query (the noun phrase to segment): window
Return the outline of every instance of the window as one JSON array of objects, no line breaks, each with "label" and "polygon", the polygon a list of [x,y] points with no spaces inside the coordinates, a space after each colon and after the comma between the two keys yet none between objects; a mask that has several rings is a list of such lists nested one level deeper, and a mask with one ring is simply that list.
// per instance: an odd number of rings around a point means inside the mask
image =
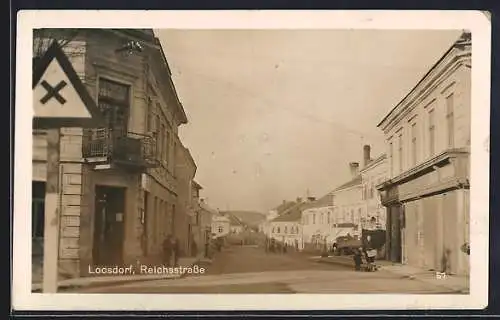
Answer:
[{"label": "window", "polygon": [[454,145],[454,96],[455,95],[451,94],[446,98],[446,118],[447,122],[448,140],[448,147],[453,149]]},{"label": "window", "polygon": [[324,224],[324,215],[325,214],[321,213],[321,217],[320,224]]},{"label": "window", "polygon": [[[155,121],[156,125],[155,123],[157,142],[157,158],[161,160],[162,158],[164,134],[161,130],[161,123],[159,114],[157,113]],[[157,112],[160,112],[159,108],[158,110],[157,108]]]},{"label": "window", "polygon": [[413,123],[411,126],[411,158],[412,164],[414,167],[417,163],[417,130],[416,123]]},{"label": "window", "polygon": [[330,224],[331,222],[331,214],[332,213],[328,212],[327,217],[327,223]]},{"label": "window", "polygon": [[176,227],[176,208],[175,204],[172,204],[172,208],[171,227],[171,233],[173,234]]},{"label": "window", "polygon": [[170,165],[170,148],[171,134],[168,128],[166,131],[166,140],[164,144],[166,151],[166,160]]},{"label": "window", "polygon": [[168,137],[167,132],[165,128],[165,126],[162,122],[161,127],[161,131],[162,139],[163,140],[158,143],[163,143],[161,157],[162,160],[168,163],[167,152],[168,154],[167,141]]},{"label": "window", "polygon": [[285,235],[288,231],[287,229],[288,229],[286,225],[284,228],[284,231]]},{"label": "window", "polygon": [[389,145],[389,158],[390,170],[392,176],[394,174],[394,170],[393,153],[393,142],[390,142]]},{"label": "window", "polygon": [[373,182],[371,183],[370,192],[370,198],[371,200],[374,196],[374,194],[375,186]]},{"label": "window", "polygon": [[155,113],[153,104],[152,99],[149,99],[148,102],[148,106],[147,125],[147,132],[150,133],[154,132],[154,115]]},{"label": "window", "polygon": [[313,224],[316,224],[316,214],[313,214]]},{"label": "window", "polygon": [[221,233],[223,233],[223,227],[221,226],[218,227],[218,232]]},{"label": "window", "polygon": [[158,222],[158,208],[159,202],[157,197],[154,197],[153,206],[153,243],[157,244],[158,242],[158,227],[159,229]]},{"label": "window", "polygon": [[45,196],[45,183],[41,182],[33,181],[32,184],[32,238],[34,239],[39,238],[43,238],[44,230],[44,214],[45,206],[44,208]]},{"label": "window", "polygon": [[429,125],[428,129],[429,133],[429,152],[430,156],[433,156],[435,152],[435,128],[434,109],[431,109],[428,114],[429,116]]},{"label": "window", "polygon": [[277,233],[280,233],[280,227],[277,227]]},{"label": "window", "polygon": [[401,132],[398,137],[398,150],[399,168],[399,172],[402,172],[403,170],[403,137],[402,132]]},{"label": "window", "polygon": [[171,162],[172,162],[173,171],[174,177],[175,175],[176,162],[177,150],[177,144],[174,140],[173,145],[173,158]]},{"label": "window", "polygon": [[[150,231],[149,221],[150,219],[150,215],[149,208],[150,210],[149,201],[149,192],[145,191],[144,190],[143,207],[143,213],[142,217],[143,229],[143,233],[144,235],[148,235]],[[148,246],[149,240],[147,236],[144,239],[143,247],[146,255],[149,251],[149,244]]]},{"label": "window", "polygon": [[103,78],[99,78],[98,99],[98,105],[107,124],[108,128],[112,129],[115,135],[126,135],[127,131],[130,102],[129,86],[125,85]]}]

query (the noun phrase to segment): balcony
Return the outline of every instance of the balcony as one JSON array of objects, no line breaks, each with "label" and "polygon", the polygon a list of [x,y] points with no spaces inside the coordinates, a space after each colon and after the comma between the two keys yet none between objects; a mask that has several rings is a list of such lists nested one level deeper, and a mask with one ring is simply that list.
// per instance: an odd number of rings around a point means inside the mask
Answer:
[{"label": "balcony", "polygon": [[84,145],[83,151],[83,155],[86,161],[96,165],[94,169],[108,169],[117,166],[132,171],[144,172],[148,168],[153,168],[159,165],[156,154],[156,141],[154,137],[147,135],[129,132],[125,135],[121,134],[114,134],[111,129],[99,129],[93,131],[91,135]]}]

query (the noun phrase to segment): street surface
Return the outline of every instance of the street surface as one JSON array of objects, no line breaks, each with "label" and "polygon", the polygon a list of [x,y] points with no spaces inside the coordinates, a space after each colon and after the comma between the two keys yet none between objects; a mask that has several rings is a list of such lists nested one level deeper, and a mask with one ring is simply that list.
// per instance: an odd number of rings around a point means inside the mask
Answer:
[{"label": "street surface", "polygon": [[91,287],[75,289],[71,292],[106,293],[334,293],[338,294],[351,293],[404,293],[421,294],[456,293],[449,289],[435,286],[416,280],[396,276],[392,273],[384,271],[370,272],[356,272],[351,268],[344,265],[327,264],[318,262],[304,254],[296,253],[266,253],[262,248],[247,246],[226,248],[215,256],[212,264],[207,267],[207,271],[202,275],[193,275],[179,279],[171,279],[134,282],[102,287]]}]

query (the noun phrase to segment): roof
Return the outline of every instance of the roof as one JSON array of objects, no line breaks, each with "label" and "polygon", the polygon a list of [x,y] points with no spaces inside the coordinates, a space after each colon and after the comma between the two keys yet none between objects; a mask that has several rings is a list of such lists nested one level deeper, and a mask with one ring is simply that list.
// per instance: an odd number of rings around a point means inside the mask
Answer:
[{"label": "roof", "polygon": [[284,201],[283,203],[273,209],[274,210],[276,210],[278,214],[280,214],[284,212],[293,206],[296,205],[296,202],[292,201]]},{"label": "roof", "polygon": [[460,38],[456,41],[450,47],[435,63],[421,79],[417,83],[391,110],[377,125],[377,127],[380,127],[398,107],[418,88],[420,84],[424,82],[432,72],[445,58],[454,48],[462,46],[465,42],[470,41],[470,33],[466,32],[463,32]]},{"label": "roof", "polygon": [[203,188],[199,183],[194,180],[192,180],[192,186],[198,190],[204,189]]},{"label": "roof", "polygon": [[350,187],[356,186],[362,184],[362,177],[361,175],[357,175],[355,178],[344,184],[340,186],[333,190],[336,191],[337,191],[349,188]]},{"label": "roof", "polygon": [[332,193],[329,193],[320,198],[311,202],[306,203],[303,208],[303,210],[311,208],[318,208],[322,207],[331,206],[333,205],[333,199],[334,197]]},{"label": "roof", "polygon": [[376,164],[380,162],[385,159],[386,159],[386,154],[384,153],[382,154],[376,158],[375,159],[371,159],[369,163],[360,170],[362,172],[367,170],[374,166]]},{"label": "roof", "polygon": [[229,214],[235,217],[241,221],[244,225],[249,226],[256,226],[261,222],[265,220],[266,220],[266,216],[260,212],[255,211],[241,210],[229,210],[225,211],[222,211],[223,214]]},{"label": "roof", "polygon": [[307,203],[303,202],[299,203],[296,203],[295,205],[284,212],[279,216],[272,220],[272,222],[279,222],[296,221],[301,219],[301,217],[302,211]]},{"label": "roof", "polygon": [[225,216],[229,219],[230,225],[235,226],[244,226],[244,224],[240,219],[233,215],[229,213],[224,213],[224,217]]}]

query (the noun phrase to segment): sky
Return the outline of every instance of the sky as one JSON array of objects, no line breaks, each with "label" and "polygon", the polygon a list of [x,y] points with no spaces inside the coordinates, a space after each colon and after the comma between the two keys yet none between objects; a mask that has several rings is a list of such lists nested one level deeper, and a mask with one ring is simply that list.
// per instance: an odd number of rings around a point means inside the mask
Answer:
[{"label": "sky", "polygon": [[188,124],[179,127],[179,136],[192,155],[197,165],[196,181],[203,186],[202,195],[212,207],[222,210],[251,210],[265,213],[286,199],[291,200],[309,195],[319,198],[350,179],[349,162],[362,162],[363,145],[370,144],[373,159],[385,151],[383,133],[376,125],[413,87],[460,35],[461,31],[453,30],[217,30],[190,30],[164,29],[155,31],[161,42],[171,70],[174,83],[188,118]]}]

